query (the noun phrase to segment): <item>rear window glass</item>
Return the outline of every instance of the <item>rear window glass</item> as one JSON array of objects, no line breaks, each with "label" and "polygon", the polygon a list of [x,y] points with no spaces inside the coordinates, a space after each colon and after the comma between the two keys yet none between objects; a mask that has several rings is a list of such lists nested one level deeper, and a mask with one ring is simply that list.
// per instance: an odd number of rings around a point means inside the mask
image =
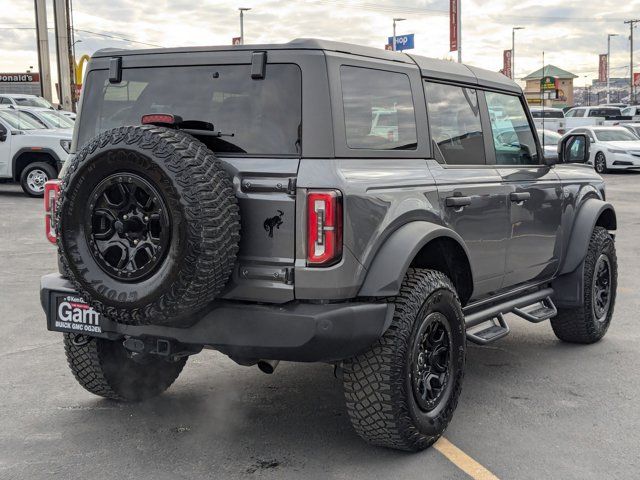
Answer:
[{"label": "rear window glass", "polygon": [[551,110],[553,111],[545,110],[534,110],[531,112],[533,118],[551,118],[558,119],[565,118],[564,112],[563,112],[559,110]]},{"label": "rear window glass", "polygon": [[234,65],[123,69],[121,83],[109,84],[107,70],[92,71],[88,76],[78,135],[78,146],[82,145],[101,132],[119,126],[140,124],[142,115],[153,113],[166,113],[179,116],[184,120],[198,120],[214,124],[215,132],[201,132],[208,146],[218,152],[276,155],[300,154],[301,122],[301,72],[297,65],[290,64],[267,64],[265,79],[251,79],[251,65]]},{"label": "rear window glass", "polygon": [[343,66],[340,70],[344,110],[347,146],[353,149],[402,150],[414,150],[417,146],[416,123],[410,81],[406,74],[357,67]]}]

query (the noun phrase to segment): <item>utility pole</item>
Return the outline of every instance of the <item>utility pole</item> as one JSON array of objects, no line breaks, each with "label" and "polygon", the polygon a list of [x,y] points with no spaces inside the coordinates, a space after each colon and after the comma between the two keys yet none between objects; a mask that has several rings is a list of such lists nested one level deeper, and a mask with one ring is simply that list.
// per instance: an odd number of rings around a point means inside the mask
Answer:
[{"label": "utility pole", "polygon": [[631,104],[635,103],[634,99],[635,99],[634,71],[634,64],[633,60],[634,56],[634,29],[636,23],[640,22],[639,18],[638,19],[630,20],[624,22],[625,24],[629,24],[630,28],[630,94],[629,103]]},{"label": "utility pole", "polygon": [[38,56],[41,90],[41,94],[47,101],[52,102],[51,75],[47,22],[46,5],[46,0],[34,0],[37,40]]},{"label": "utility pole", "polygon": [[59,96],[59,102],[63,109],[71,111],[73,107],[71,87],[71,74],[72,72],[70,63],[71,51],[71,45],[69,35],[69,22],[68,15],[67,0],[54,0],[54,14],[57,58],[58,74]]},{"label": "utility pole", "polygon": [[402,21],[407,20],[404,18],[393,18],[393,31],[392,46],[392,50],[395,51],[397,50],[396,45],[396,23]]},{"label": "utility pole", "polygon": [[608,105],[610,102],[610,73],[611,57],[610,53],[611,47],[610,48],[611,38],[619,35],[617,34],[608,34],[607,41],[608,46],[607,49],[607,88],[606,101]]},{"label": "utility pole", "polygon": [[511,62],[511,66],[512,80],[516,80],[515,67],[515,34],[516,30],[522,30],[526,28],[524,27],[513,27],[512,30],[512,43]]},{"label": "utility pole", "polygon": [[247,11],[251,10],[251,8],[243,7],[237,8],[240,12],[240,44],[244,46],[244,12]]}]

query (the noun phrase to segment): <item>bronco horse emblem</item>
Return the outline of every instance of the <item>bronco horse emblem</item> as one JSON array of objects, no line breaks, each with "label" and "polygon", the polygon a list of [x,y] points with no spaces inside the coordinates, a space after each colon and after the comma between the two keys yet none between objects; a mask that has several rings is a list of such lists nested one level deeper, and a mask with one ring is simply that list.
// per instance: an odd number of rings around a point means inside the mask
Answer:
[{"label": "bronco horse emblem", "polygon": [[264,229],[268,232],[268,236],[273,239],[273,234],[274,228],[279,229],[283,222],[282,217],[284,216],[284,212],[280,210],[277,210],[278,214],[265,220],[263,225]]}]

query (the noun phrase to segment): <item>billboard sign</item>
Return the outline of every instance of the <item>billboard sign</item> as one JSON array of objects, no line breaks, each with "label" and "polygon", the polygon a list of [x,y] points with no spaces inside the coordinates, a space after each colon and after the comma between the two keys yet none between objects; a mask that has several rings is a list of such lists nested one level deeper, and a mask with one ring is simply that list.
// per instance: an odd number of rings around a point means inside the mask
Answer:
[{"label": "billboard sign", "polygon": [[232,40],[232,45],[241,45],[242,38],[240,37],[233,37]]},{"label": "billboard sign", "polygon": [[554,91],[558,89],[557,82],[557,78],[550,76],[546,76],[541,79],[540,83],[541,87],[541,91],[545,92],[548,91]]},{"label": "billboard sign", "polygon": [[634,73],[633,83],[635,87],[640,87],[640,73]]},{"label": "billboard sign", "polygon": [[450,0],[450,51],[458,51],[458,0]]},{"label": "billboard sign", "polygon": [[[414,34],[409,34],[405,35],[398,35],[395,37],[396,41],[396,51],[408,50],[414,48]],[[388,44],[393,45],[393,37],[388,37]]]},{"label": "billboard sign", "polygon": [[36,72],[37,73],[0,73],[0,83],[40,83],[40,74]]},{"label": "billboard sign", "polygon": [[503,66],[502,73],[506,76],[511,79],[513,79],[512,68],[512,50],[504,50],[503,55]]},{"label": "billboard sign", "polygon": [[607,81],[608,61],[608,55],[606,54],[600,54],[599,59],[599,76],[598,78],[599,82],[605,82]]}]

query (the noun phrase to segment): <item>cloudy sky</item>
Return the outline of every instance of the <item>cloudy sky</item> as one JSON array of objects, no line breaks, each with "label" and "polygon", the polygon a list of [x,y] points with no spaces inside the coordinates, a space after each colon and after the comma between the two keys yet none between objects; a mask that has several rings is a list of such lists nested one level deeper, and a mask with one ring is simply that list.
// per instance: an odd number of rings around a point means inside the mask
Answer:
[{"label": "cloudy sky", "polygon": [[[398,34],[415,33],[416,53],[439,58],[449,58],[448,27],[448,0],[304,0],[296,1],[250,0],[227,1],[213,0],[192,1],[180,0],[73,0],[73,13],[76,31],[76,56],[106,47],[145,48],[151,45],[174,46],[230,44],[232,37],[239,35],[238,6],[251,7],[245,18],[245,43],[264,43],[283,42],[300,37],[316,37],[368,45],[382,48],[391,32],[391,19],[395,16],[408,19],[398,25]],[[502,51],[511,47],[511,26],[526,27],[516,36],[516,75],[521,77],[540,67],[544,50],[547,61],[579,75],[578,86],[597,76],[598,54],[606,52],[607,32],[621,35],[612,39],[612,77],[629,75],[629,27],[622,22],[626,19],[640,17],[640,0],[462,0],[463,28],[463,61],[496,71],[502,67]],[[24,71],[30,66],[37,66],[33,0],[0,0],[0,72]],[[48,1],[49,27],[53,26],[52,2]],[[53,49],[52,29],[49,35]],[[640,29],[637,38],[640,46]]]}]

